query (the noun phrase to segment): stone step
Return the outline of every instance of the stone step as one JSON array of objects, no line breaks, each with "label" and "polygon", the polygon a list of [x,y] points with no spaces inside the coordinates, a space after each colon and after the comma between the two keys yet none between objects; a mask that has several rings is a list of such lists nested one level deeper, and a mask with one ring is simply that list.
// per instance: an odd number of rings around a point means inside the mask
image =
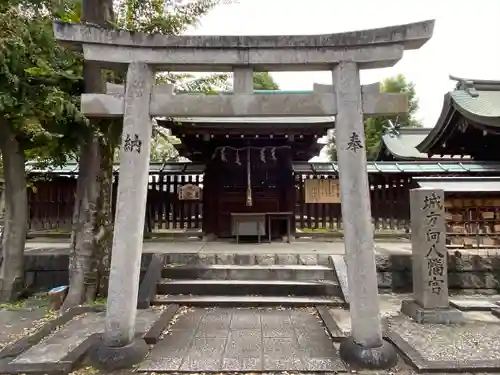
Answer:
[{"label": "stone step", "polygon": [[161,279],[158,284],[158,294],[172,294],[209,295],[229,295],[234,296],[255,295],[278,296],[286,296],[290,295],[297,296],[341,296],[341,291],[338,283],[332,280],[318,281],[267,280],[189,280],[167,279]]},{"label": "stone step", "polygon": [[165,267],[162,271],[162,277],[170,279],[201,279],[208,280],[212,279],[219,280],[319,280],[334,280],[334,273],[332,268],[328,266],[318,265],[208,265],[204,266],[182,265],[174,266]]},{"label": "stone step", "polygon": [[332,296],[324,297],[293,297],[271,296],[203,296],[181,295],[157,295],[152,303],[153,305],[170,304],[178,304],[190,306],[244,307],[269,306],[302,306],[325,305],[340,307],[344,307],[344,302],[341,298]]},{"label": "stone step", "polygon": [[255,252],[250,254],[234,253],[198,253],[200,254],[185,253],[165,254],[165,264],[171,264],[196,265],[249,265],[328,265],[328,254],[283,254],[263,253],[255,254]]}]

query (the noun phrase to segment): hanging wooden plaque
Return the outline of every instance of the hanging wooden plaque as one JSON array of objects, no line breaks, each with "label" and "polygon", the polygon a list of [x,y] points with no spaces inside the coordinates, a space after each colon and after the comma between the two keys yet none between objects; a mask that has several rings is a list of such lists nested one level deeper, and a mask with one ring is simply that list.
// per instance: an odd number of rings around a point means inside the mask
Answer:
[{"label": "hanging wooden plaque", "polygon": [[330,179],[305,179],[305,203],[340,203],[340,194],[339,181]]},{"label": "hanging wooden plaque", "polygon": [[191,184],[187,184],[180,187],[179,186],[178,196],[179,200],[200,200],[201,198],[201,190],[199,186]]}]

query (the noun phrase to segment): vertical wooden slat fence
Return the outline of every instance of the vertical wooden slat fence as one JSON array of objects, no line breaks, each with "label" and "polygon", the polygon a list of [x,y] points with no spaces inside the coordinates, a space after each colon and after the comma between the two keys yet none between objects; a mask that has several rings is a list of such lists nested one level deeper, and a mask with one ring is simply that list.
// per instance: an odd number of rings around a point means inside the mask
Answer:
[{"label": "vertical wooden slat fence", "polygon": [[[192,184],[203,187],[203,175],[177,174],[158,172],[150,174],[146,215],[148,225],[146,230],[154,232],[202,229],[203,207],[202,201],[182,201],[178,199],[178,189],[185,184]],[[75,177],[53,177],[49,179],[38,180],[34,182],[34,189],[29,189],[28,197],[29,203],[29,226],[31,231],[52,230],[69,231],[71,226],[76,181]],[[409,190],[415,186],[409,174],[383,173],[374,173],[369,175],[372,215],[374,229],[380,231],[406,231],[409,227]],[[342,222],[340,204],[305,204],[304,199],[305,193],[304,188],[305,180],[314,178],[327,179],[337,179],[337,175],[324,175],[320,176],[304,173],[295,173],[296,212],[296,225],[298,229],[318,231],[338,231],[342,229]],[[113,194],[113,212],[116,205],[117,176],[115,176]]]},{"label": "vertical wooden slat fence", "polygon": [[[398,231],[406,231],[409,226],[409,189],[415,187],[411,181],[411,176],[395,174],[380,174],[369,174],[372,217],[374,228],[379,231],[387,230]],[[305,203],[305,194],[304,187],[306,179],[338,179],[337,175],[320,175],[302,174],[298,173],[295,175],[296,201],[296,212],[297,228],[302,230],[325,231],[338,231],[342,230],[341,204],[317,204]]]},{"label": "vertical wooden slat fence", "polygon": [[[185,184],[192,184],[203,187],[203,175],[184,175],[160,173],[151,174],[148,189],[148,196],[146,210],[147,229],[156,232],[171,230],[197,230],[201,229],[203,209],[201,201],[182,201],[178,199],[178,189]],[[44,231],[51,230],[70,231],[71,225],[76,187],[76,177],[52,177],[35,180],[32,188],[28,189],[29,217],[29,231]],[[112,204],[114,216],[116,205],[116,194],[118,182],[116,175],[113,184]]]}]

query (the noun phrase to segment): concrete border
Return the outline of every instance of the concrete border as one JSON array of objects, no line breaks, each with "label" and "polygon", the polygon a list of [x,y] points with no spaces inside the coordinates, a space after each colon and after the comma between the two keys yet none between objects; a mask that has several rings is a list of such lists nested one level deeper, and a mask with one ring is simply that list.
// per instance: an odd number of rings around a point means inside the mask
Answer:
[{"label": "concrete border", "polygon": [[[88,351],[101,337],[102,333],[94,333],[87,338],[71,351],[67,353],[61,361],[53,363],[25,363],[21,364],[17,363],[13,364],[9,363],[4,364],[0,369],[0,373],[4,374],[51,374],[67,374],[73,371],[78,364],[84,359]],[[179,305],[171,305],[162,312],[158,318],[149,329],[142,337],[148,345],[153,345],[157,343],[161,335],[179,309]],[[99,312],[105,310],[99,306],[99,308],[82,306],[88,308],[82,313],[89,312]],[[39,343],[46,335],[39,340],[23,350],[23,352],[31,347]],[[73,314],[66,323],[78,314]],[[12,357],[19,356],[22,352],[19,352]],[[9,357],[9,361],[15,358]]]},{"label": "concrete border", "polygon": [[496,372],[500,371],[500,360],[474,360],[462,362],[462,363],[454,361],[431,361],[427,360],[414,348],[403,339],[400,335],[390,329],[387,334],[387,338],[398,350],[406,362],[417,370],[419,371],[432,372],[453,372],[457,373],[468,372]]},{"label": "concrete border", "polygon": [[0,370],[2,373],[13,374],[47,374],[51,375],[67,374],[73,371],[78,364],[83,360],[89,348],[93,345],[95,341],[99,339],[99,334],[95,333],[90,336],[71,351],[65,355],[61,361],[53,363],[23,363],[21,364],[17,363],[13,364],[9,363],[5,365],[3,369]]},{"label": "concrete border", "polygon": [[66,374],[72,371],[73,367],[83,356],[90,346],[95,335],[92,335],[64,357],[60,362],[51,364],[40,363],[28,364],[10,364],[9,362],[29,349],[39,343],[45,338],[54,333],[57,328],[68,323],[74,318],[79,315],[90,312],[101,312],[105,310],[104,306],[79,306],[70,309],[57,318],[50,321],[45,324],[37,331],[31,335],[23,338],[4,348],[0,353],[0,373],[5,374],[39,373],[58,374]]},{"label": "concrete border", "polygon": [[161,335],[170,322],[176,314],[180,307],[180,305],[176,304],[172,304],[167,307],[160,316],[150,328],[143,337],[148,345],[153,345],[157,343]]},{"label": "concrete border", "polygon": [[[22,338],[4,347],[0,352],[0,360],[4,360],[10,358],[15,358],[38,343],[43,339],[51,334],[59,327],[66,324],[77,316],[89,312],[100,312],[105,310],[104,306],[77,306],[79,307],[72,308],[56,318],[47,322],[38,330],[32,334]],[[2,373],[1,369],[0,373]]]},{"label": "concrete border", "polygon": [[138,294],[137,309],[147,309],[150,305],[156,294],[157,290],[157,284],[161,277],[166,258],[166,254],[153,254],[150,261],[143,279],[140,285]]},{"label": "concrete border", "polygon": [[315,305],[316,310],[322,321],[333,342],[340,342],[347,338],[347,337],[337,324],[329,312],[328,307],[323,305]]}]

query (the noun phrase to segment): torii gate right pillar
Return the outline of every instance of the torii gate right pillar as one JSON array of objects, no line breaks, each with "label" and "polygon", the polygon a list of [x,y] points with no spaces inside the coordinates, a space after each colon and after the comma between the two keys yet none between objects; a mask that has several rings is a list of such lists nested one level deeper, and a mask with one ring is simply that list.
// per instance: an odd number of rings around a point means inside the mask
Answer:
[{"label": "torii gate right pillar", "polygon": [[370,202],[365,145],[362,97],[358,65],[354,62],[341,62],[333,69],[333,84],[335,88],[338,112],[336,118],[336,145],[339,168],[341,202],[350,302],[351,328],[352,335],[340,345],[340,355],[346,362],[372,368],[389,368],[397,362],[397,355],[393,345],[383,340],[378,299],[378,292]]}]

